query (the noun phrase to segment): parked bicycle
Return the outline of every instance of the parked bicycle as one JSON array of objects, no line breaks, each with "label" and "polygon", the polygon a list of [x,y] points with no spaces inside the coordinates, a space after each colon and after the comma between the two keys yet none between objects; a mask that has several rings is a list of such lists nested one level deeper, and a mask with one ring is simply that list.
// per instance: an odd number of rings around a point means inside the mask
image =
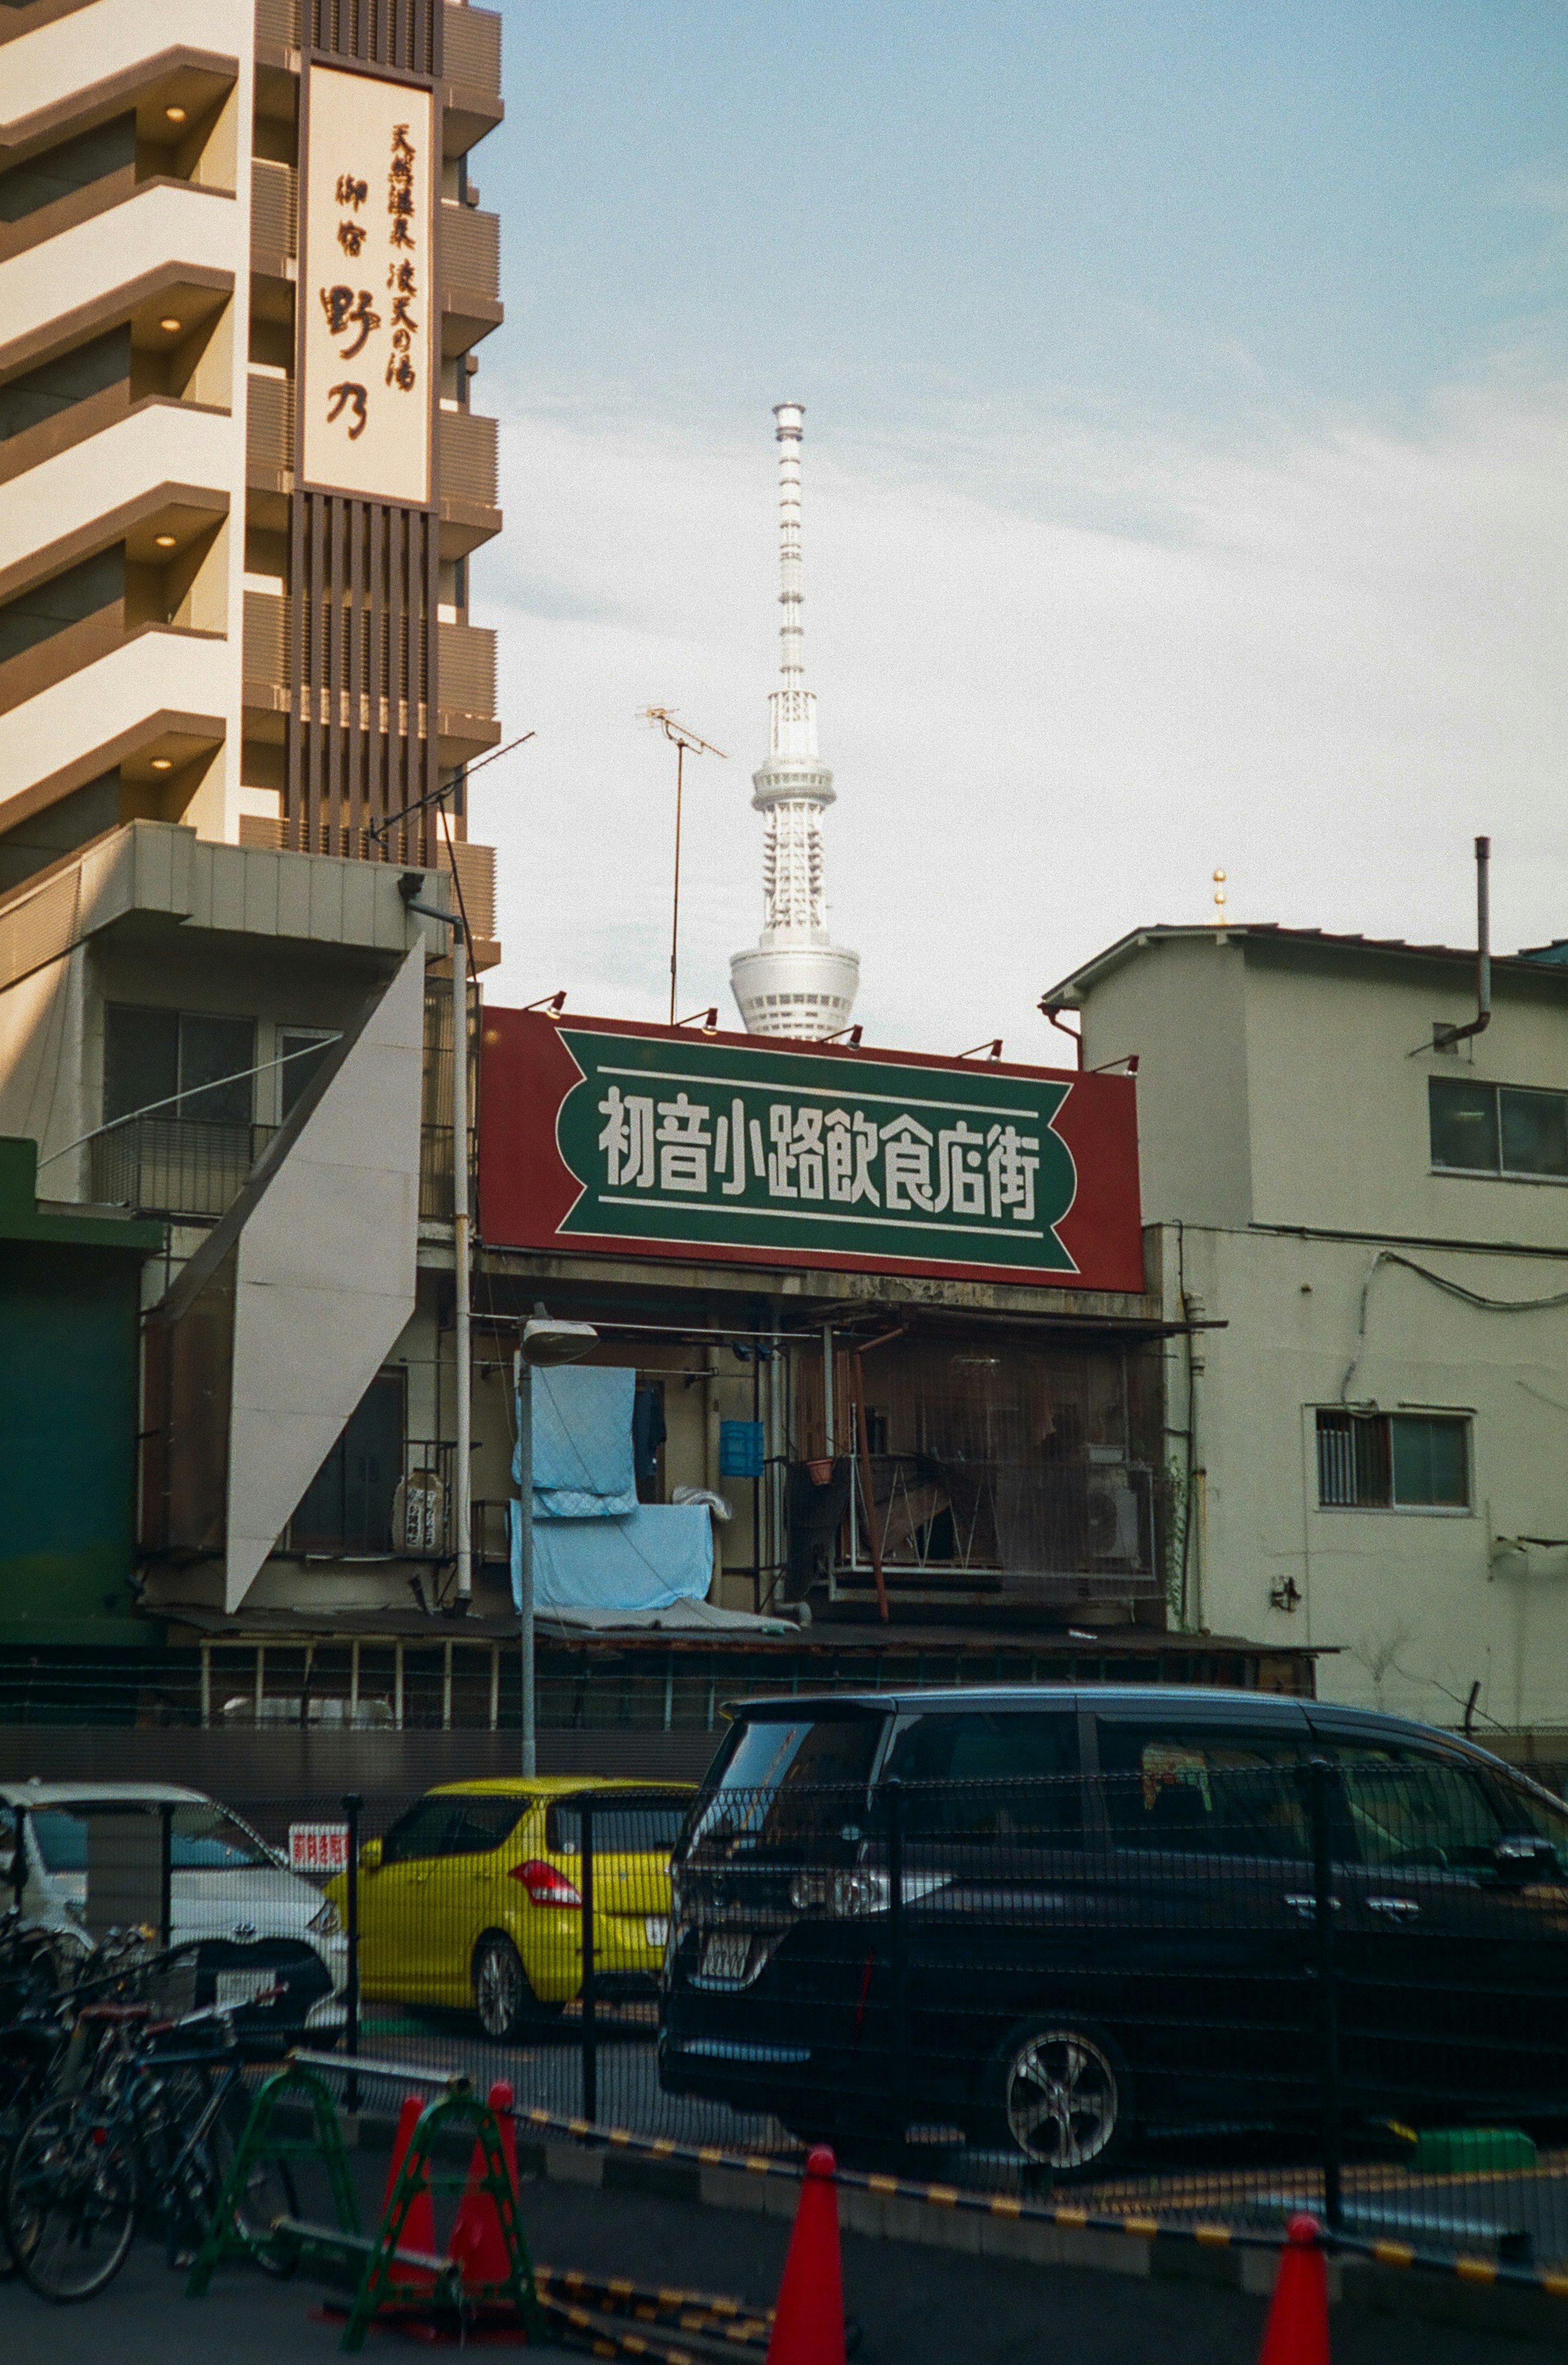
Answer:
[{"label": "parked bicycle", "polygon": [[[139,2228],[160,2233],[171,2266],[193,2256],[209,2224],[248,2116],[249,2102],[229,2009],[213,2007],[168,2019],[148,2001],[87,2002],[78,2012],[47,2094],[16,2137],[6,2182],[3,2216],[6,2241],[27,2280],[44,2298],[59,2303],[84,2300],[106,2288],[125,2263]],[[241,2223],[255,2233],[260,2262],[286,2271],[284,2259],[271,2260],[263,2238],[275,2216],[297,2214],[294,2182],[284,2162],[257,2162],[240,2208]]]}]

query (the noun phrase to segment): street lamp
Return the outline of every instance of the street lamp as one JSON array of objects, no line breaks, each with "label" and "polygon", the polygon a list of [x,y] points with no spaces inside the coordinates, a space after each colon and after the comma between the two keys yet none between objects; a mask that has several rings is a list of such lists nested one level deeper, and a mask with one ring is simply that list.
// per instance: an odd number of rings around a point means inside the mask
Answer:
[{"label": "street lamp", "polygon": [[536,1774],[534,1601],[532,1514],[532,1368],[557,1366],[582,1359],[598,1341],[599,1333],[590,1323],[539,1317],[524,1321],[514,1365],[519,1433],[519,1604],[521,1691],[521,1773],[528,1777]]}]

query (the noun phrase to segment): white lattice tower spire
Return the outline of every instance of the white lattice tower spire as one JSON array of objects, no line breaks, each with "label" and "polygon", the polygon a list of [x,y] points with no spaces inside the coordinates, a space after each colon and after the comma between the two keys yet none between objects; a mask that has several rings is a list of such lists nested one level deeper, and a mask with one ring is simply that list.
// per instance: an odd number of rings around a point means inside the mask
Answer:
[{"label": "white lattice tower spire", "polygon": [[822,814],[834,799],[832,777],[818,754],[814,694],[805,685],[803,658],[801,457],[804,406],[784,402],[774,410],[779,452],[780,682],[769,699],[769,753],[754,778],[754,805],[765,814],[764,925],[757,947],[732,959],[732,982],[747,1030],[754,1033],[819,1038],[846,1025],[857,983],[858,956],[832,946],[827,931]]}]

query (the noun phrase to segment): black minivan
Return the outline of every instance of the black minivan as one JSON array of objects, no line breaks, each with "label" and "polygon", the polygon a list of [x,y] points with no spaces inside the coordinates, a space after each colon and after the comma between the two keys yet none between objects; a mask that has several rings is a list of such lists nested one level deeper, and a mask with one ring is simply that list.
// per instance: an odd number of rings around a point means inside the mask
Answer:
[{"label": "black minivan", "polygon": [[1473,1744],[1390,1716],[1260,1694],[1112,1687],[952,1690],[742,1703],[674,1852],[672,1929],[661,1993],[659,2068],[665,2089],[775,2114],[803,2137],[845,2140],[941,2128],[1062,2178],[1102,2172],[1137,2132],[1304,2126],[1317,2120],[1330,2059],[1348,2123],[1568,2123],[1568,1808]]}]

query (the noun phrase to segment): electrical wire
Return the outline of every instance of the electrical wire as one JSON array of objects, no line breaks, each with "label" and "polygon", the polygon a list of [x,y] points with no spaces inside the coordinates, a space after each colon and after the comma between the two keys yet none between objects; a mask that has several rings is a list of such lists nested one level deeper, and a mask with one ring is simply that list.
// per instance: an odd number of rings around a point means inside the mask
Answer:
[{"label": "electrical wire", "polygon": [[1349,1406],[1349,1388],[1365,1351],[1367,1320],[1371,1291],[1377,1275],[1386,1266],[1395,1266],[1408,1271],[1446,1295],[1482,1311],[1504,1313],[1544,1312],[1568,1307],[1568,1290],[1522,1301],[1491,1297],[1439,1273],[1393,1250],[1381,1250],[1372,1260],[1362,1284],[1360,1297],[1355,1349],[1340,1384],[1338,1399],[1341,1406]]}]

